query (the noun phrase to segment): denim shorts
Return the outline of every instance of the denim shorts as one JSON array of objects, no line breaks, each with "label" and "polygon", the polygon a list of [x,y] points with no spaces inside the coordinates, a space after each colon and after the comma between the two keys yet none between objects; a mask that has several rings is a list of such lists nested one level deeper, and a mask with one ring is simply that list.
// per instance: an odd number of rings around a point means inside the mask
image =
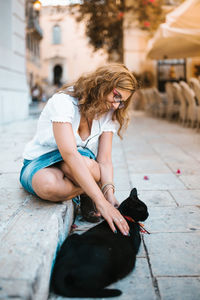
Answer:
[{"label": "denim shorts", "polygon": [[[36,194],[33,189],[32,184],[32,179],[35,173],[40,170],[44,168],[48,167],[54,164],[63,160],[63,159],[58,149],[55,150],[44,154],[35,159],[31,160],[28,160],[24,159],[23,166],[20,173],[20,182],[24,189],[34,195],[36,195]],[[96,160],[96,158],[94,154],[90,149],[86,148],[78,147],[77,149],[80,154],[82,155],[90,158]]]}]

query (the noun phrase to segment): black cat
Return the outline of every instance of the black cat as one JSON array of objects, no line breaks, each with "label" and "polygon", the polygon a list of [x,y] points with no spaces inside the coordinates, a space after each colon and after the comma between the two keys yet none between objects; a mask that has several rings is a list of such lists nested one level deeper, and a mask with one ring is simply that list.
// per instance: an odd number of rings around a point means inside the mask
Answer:
[{"label": "black cat", "polygon": [[117,234],[114,234],[105,220],[81,235],[73,234],[65,240],[57,256],[51,279],[51,290],[60,295],[67,297],[101,297],[99,298],[119,296],[122,291],[115,289],[106,289],[105,287],[128,275],[134,267],[137,253],[141,242],[140,231],[140,225],[136,222],[143,221],[148,217],[148,213],[146,205],[137,197],[137,190],[134,188],[131,192],[129,197],[119,206],[119,210],[123,216],[128,216],[127,221],[130,228],[130,236],[125,236],[118,230]]}]

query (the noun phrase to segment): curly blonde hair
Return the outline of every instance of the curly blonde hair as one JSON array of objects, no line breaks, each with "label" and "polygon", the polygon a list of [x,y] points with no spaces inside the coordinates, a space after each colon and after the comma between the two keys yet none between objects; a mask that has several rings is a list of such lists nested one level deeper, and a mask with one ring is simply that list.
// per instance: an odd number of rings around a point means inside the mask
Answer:
[{"label": "curly blonde hair", "polygon": [[[81,76],[78,80],[73,83],[64,85],[59,91],[70,95],[78,99],[79,103],[78,102],[80,113],[89,119],[97,119],[103,114],[108,111],[107,104],[105,100],[106,96],[115,88],[119,88],[125,90],[132,92],[130,96],[124,104],[124,107],[120,109],[114,111],[112,119],[117,121],[119,124],[118,135],[122,137],[120,133],[122,129],[127,127],[128,121],[129,120],[127,112],[134,92],[138,89],[138,85],[137,81],[131,72],[127,68],[126,66],[122,64],[113,63],[98,68],[98,69],[91,73]],[[73,85],[73,90],[68,88]]]}]

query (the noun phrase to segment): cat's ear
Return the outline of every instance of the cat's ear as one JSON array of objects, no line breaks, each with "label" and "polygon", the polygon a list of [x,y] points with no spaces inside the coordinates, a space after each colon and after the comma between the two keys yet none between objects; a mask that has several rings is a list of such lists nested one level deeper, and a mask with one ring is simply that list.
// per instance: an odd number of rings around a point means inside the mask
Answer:
[{"label": "cat's ear", "polygon": [[137,190],[138,189],[134,188],[131,190],[130,197],[134,199],[135,198],[137,198]]}]

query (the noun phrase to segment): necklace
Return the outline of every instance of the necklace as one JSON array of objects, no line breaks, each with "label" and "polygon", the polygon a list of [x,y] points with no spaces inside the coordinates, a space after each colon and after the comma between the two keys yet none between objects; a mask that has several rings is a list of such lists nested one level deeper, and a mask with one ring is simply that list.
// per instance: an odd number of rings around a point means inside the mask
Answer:
[{"label": "necklace", "polygon": [[[87,139],[85,145],[80,145],[82,146],[78,145],[76,146],[78,147],[87,148],[87,146],[90,141],[91,140],[97,136],[100,136],[101,132],[101,127],[99,119],[98,121],[98,126],[99,128],[98,133],[97,133],[91,137]],[[89,128],[89,122],[86,118],[88,126]]]}]

